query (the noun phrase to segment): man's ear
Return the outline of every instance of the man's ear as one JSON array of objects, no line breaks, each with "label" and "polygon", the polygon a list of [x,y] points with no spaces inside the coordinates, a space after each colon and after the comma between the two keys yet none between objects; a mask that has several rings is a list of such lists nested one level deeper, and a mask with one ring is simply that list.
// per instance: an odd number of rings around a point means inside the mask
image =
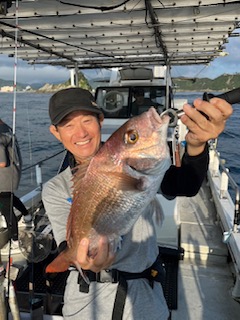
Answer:
[{"label": "man's ear", "polygon": [[58,130],[56,126],[52,125],[50,125],[49,129],[52,134],[61,142],[61,138]]},{"label": "man's ear", "polygon": [[102,114],[100,114],[99,117],[99,121],[100,127],[102,127],[104,119],[104,115]]}]

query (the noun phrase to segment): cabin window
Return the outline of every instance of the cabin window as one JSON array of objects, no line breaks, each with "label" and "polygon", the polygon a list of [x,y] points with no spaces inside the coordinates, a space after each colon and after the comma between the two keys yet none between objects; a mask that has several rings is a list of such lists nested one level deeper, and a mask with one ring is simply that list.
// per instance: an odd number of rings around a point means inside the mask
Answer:
[{"label": "cabin window", "polygon": [[103,111],[106,118],[128,118],[132,116],[138,115],[146,111],[151,107],[155,107],[159,113],[165,110],[166,99],[165,94],[166,94],[165,87],[153,86],[149,87],[143,86],[128,86],[124,87],[101,87],[97,88],[95,96],[97,104]]}]

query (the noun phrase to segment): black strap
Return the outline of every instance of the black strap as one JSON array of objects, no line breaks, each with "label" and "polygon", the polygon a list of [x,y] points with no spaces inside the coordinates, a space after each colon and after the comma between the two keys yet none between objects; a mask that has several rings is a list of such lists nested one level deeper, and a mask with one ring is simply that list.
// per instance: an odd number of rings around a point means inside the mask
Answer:
[{"label": "black strap", "polygon": [[112,320],[122,320],[123,312],[125,304],[125,302],[127,294],[127,290],[128,286],[125,277],[121,276],[120,276],[116,294],[113,310],[112,316]]},{"label": "black strap", "polygon": [[[127,272],[119,271],[115,269],[109,270],[104,270],[99,273],[95,273],[91,271],[85,271],[87,276],[90,281],[119,283],[118,284],[112,315],[112,320],[122,320],[123,314],[127,293],[128,286],[127,281],[128,280],[143,278],[148,279],[150,287],[154,287],[153,286],[154,281],[160,282],[162,283],[165,275],[165,271],[162,263],[159,257],[158,257],[154,264],[149,268],[140,273],[131,273]],[[80,291],[87,293],[89,292],[89,287],[79,273],[78,283],[80,284]]]},{"label": "black strap", "polygon": [[[132,273],[128,272],[120,271],[116,269],[109,269],[103,270],[98,273],[93,272],[89,270],[84,271],[86,275],[90,282],[94,281],[101,282],[110,282],[115,283],[119,282],[120,277],[121,277],[127,280],[132,280],[141,278],[145,278],[151,281],[153,277],[152,272],[152,267],[151,267],[139,273]],[[159,281],[156,277],[155,281]],[[78,277],[81,277],[80,273]]]}]

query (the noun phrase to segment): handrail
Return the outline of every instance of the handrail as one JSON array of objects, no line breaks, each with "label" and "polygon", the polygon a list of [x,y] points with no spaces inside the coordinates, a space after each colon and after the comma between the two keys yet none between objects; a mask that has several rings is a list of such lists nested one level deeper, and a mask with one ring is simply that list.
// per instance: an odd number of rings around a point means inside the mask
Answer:
[{"label": "handrail", "polygon": [[[237,184],[230,174],[228,169],[226,168],[222,162],[223,161],[220,161],[219,164],[223,172],[225,172],[225,173],[228,177],[230,183],[233,189],[235,189],[235,190],[239,195],[239,188]],[[219,160],[221,160],[220,158],[218,153],[216,152],[217,154],[217,158],[218,156]]]},{"label": "handrail", "polygon": [[[220,166],[222,170],[227,176],[232,187],[235,192],[235,200],[234,221],[234,230],[236,231],[237,226],[240,224],[240,214],[239,210],[240,200],[240,192],[239,188],[237,184],[232,177],[227,169],[222,162],[220,162]],[[219,157],[218,153],[217,156]]]},{"label": "handrail", "polygon": [[211,147],[211,151],[212,149],[214,152],[214,156],[216,156],[218,161],[219,167],[221,167],[222,172],[226,175],[230,184],[232,188],[235,192],[235,201],[234,206],[235,204],[234,214],[233,227],[233,231],[236,231],[238,226],[240,223],[240,213],[239,209],[240,203],[240,190],[237,184],[233,178],[230,174],[228,169],[227,169],[222,161],[221,162],[220,156],[218,152],[212,143]]},{"label": "handrail", "polygon": [[41,167],[42,163],[43,163],[57,156],[65,151],[65,149],[62,150],[44,159],[37,162],[36,163],[22,169],[22,173],[23,172],[29,169],[40,165]]}]

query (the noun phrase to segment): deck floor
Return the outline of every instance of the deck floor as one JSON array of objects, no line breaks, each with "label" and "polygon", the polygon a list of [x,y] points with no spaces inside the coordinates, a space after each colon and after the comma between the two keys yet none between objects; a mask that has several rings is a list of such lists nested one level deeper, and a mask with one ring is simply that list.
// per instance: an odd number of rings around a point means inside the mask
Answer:
[{"label": "deck floor", "polygon": [[200,191],[194,198],[181,198],[178,204],[180,210],[181,230],[181,245],[185,250],[185,259],[179,263],[178,287],[178,309],[172,311],[171,319],[174,320],[238,320],[240,316],[240,303],[234,300],[230,294],[234,285],[234,275],[232,271],[232,265],[229,261],[229,256],[227,247],[222,241],[222,233],[219,225],[217,222],[216,212],[211,197],[210,189],[205,181]]},{"label": "deck floor", "polygon": [[[222,241],[222,232],[218,223],[216,212],[212,199],[209,187],[205,181],[197,196],[190,198],[183,197],[178,200],[179,218],[181,222],[181,246],[185,252],[184,259],[179,262],[178,283],[178,296],[177,309],[171,311],[171,320],[238,320],[240,313],[240,303],[234,300],[231,294],[234,284],[234,276],[233,269],[228,252],[227,247]],[[20,257],[19,261],[15,257],[15,262],[19,262],[23,257]],[[27,319],[31,315],[25,315]]]}]

